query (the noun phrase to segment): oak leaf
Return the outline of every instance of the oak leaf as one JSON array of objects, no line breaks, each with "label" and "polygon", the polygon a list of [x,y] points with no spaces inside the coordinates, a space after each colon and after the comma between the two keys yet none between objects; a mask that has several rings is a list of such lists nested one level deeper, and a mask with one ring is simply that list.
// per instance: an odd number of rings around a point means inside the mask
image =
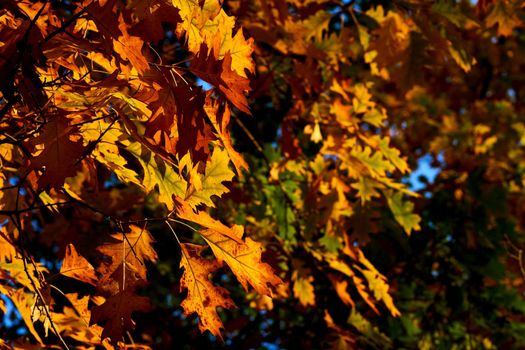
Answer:
[{"label": "oak leaf", "polygon": [[216,310],[217,307],[228,308],[234,307],[233,301],[229,298],[227,290],[212,283],[209,276],[222,265],[216,260],[207,259],[201,256],[202,251],[207,247],[190,244],[180,244],[182,255],[180,265],[184,270],[181,280],[180,290],[188,289],[188,294],[181,304],[184,310],[184,315],[189,315],[196,313],[199,317],[199,329],[203,332],[208,329],[215,336],[222,340],[221,331],[223,325]]},{"label": "oak leaf", "polygon": [[244,231],[243,227],[239,225],[234,225],[230,228],[221,222],[217,220],[212,218],[207,212],[203,211],[194,211],[190,205],[184,201],[180,201],[182,202],[178,202],[177,211],[177,215],[179,218],[193,222],[203,227],[214,231],[238,243],[238,244],[242,244],[242,238]]},{"label": "oak leaf", "polygon": [[106,260],[96,269],[102,276],[97,287],[112,294],[126,289],[130,289],[146,283],[147,275],[145,261],[155,262],[158,258],[156,253],[152,246],[154,241],[151,233],[147,230],[134,225],[130,225],[131,232],[125,233],[118,233],[111,235],[110,240],[96,249],[109,259],[110,257],[110,261]]},{"label": "oak leaf", "polygon": [[215,131],[227,152],[229,157],[236,169],[237,175],[242,176],[242,169],[248,170],[248,165],[242,156],[233,147],[230,133],[228,129],[230,121],[231,113],[230,108],[225,104],[222,111],[220,111],[220,103],[216,100],[208,99],[204,109],[207,115],[210,120]]},{"label": "oak leaf", "polygon": [[194,208],[199,204],[203,204],[209,207],[213,207],[215,206],[211,198],[213,196],[220,196],[230,190],[221,183],[228,181],[231,181],[235,174],[228,168],[229,160],[227,151],[216,147],[213,151],[210,160],[206,163],[205,172],[204,174],[195,173],[189,186],[186,192],[185,201]]},{"label": "oak leaf", "polygon": [[[248,285],[251,285],[258,293],[270,296],[273,296],[272,289],[284,282],[277,276],[269,265],[261,261],[262,249],[261,244],[254,241],[247,237],[243,243],[225,237],[220,233],[210,229],[201,231],[201,235],[211,248],[214,254],[219,261],[224,261],[230,268],[245,290],[248,290]],[[238,231],[238,239],[242,239],[242,232]]]},{"label": "oak leaf", "polygon": [[69,126],[67,120],[61,117],[58,117],[45,125],[40,135],[31,142],[39,151],[35,152],[30,165],[31,169],[42,171],[42,175],[38,179],[39,188],[43,188],[49,185],[54,188],[58,188],[62,186],[66,178],[75,174],[79,160],[84,150],[84,148],[75,129]]},{"label": "oak leaf", "polygon": [[95,271],[94,267],[82,256],[77,252],[73,244],[68,244],[63,262],[60,271],[61,274],[81,281],[89,284],[96,285],[98,281]]},{"label": "oak leaf", "polygon": [[401,60],[403,53],[408,47],[410,39],[409,35],[410,29],[407,23],[400,15],[395,12],[389,12],[385,17],[381,19],[379,28],[375,31],[378,37],[371,42],[369,49],[371,51],[375,50],[378,54],[374,61],[378,64],[380,68],[386,67],[390,67]]},{"label": "oak leaf", "polygon": [[298,299],[301,305],[306,306],[315,306],[315,298],[314,287],[312,283],[314,278],[311,276],[298,276],[296,271],[294,271],[294,277],[291,278],[294,280],[293,287],[293,292],[294,296]]},{"label": "oak leaf", "polygon": [[174,170],[172,165],[148,149],[138,142],[132,142],[126,149],[139,161],[144,170],[144,177],[140,185],[148,192],[152,191],[154,188],[158,188],[159,194],[159,200],[166,205],[169,210],[172,210],[174,206],[173,196],[184,197],[187,187],[187,182]]},{"label": "oak leaf", "polygon": [[517,10],[514,7],[513,1],[505,0],[496,0],[493,5],[492,9],[486,18],[487,27],[498,26],[497,32],[499,36],[511,36],[514,28],[522,25],[522,23],[517,14],[518,14]]},{"label": "oak leaf", "polygon": [[148,298],[136,295],[130,289],[126,289],[110,297],[101,305],[93,307],[91,314],[90,325],[104,323],[102,338],[110,337],[113,342],[119,341],[123,336],[125,331],[133,328],[134,324],[131,318],[132,313],[137,311],[146,312],[150,310],[150,303]]},{"label": "oak leaf", "polygon": [[419,215],[413,213],[414,204],[409,201],[403,201],[403,194],[399,192],[393,194],[387,191],[386,196],[388,204],[396,220],[403,228],[407,235],[411,234],[412,230],[420,230],[420,226],[419,223],[421,219]]},{"label": "oak leaf", "polygon": [[218,59],[213,48],[209,54],[206,44],[202,44],[198,54],[195,57],[190,66],[190,70],[199,77],[220,90],[233,105],[245,113],[250,114],[247,100],[244,94],[250,90],[249,81],[248,79],[240,75],[232,69],[232,57],[230,53],[226,53],[221,61]]}]

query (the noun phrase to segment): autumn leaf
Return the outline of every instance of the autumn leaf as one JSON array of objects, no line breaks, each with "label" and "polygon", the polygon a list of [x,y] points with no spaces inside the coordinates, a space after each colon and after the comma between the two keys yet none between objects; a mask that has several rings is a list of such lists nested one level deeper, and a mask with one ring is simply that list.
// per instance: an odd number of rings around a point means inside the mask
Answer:
[{"label": "autumn leaf", "polygon": [[31,169],[43,172],[38,181],[39,187],[44,188],[49,185],[52,187],[57,188],[63,185],[65,178],[74,175],[78,166],[78,162],[81,158],[84,148],[80,140],[80,135],[77,134],[75,129],[70,127],[66,119],[58,117],[46,125],[39,136],[32,140],[31,144],[36,148],[34,155],[31,161]]},{"label": "autumn leaf", "polygon": [[355,307],[355,303],[349,293],[348,290],[349,285],[350,285],[348,280],[339,278],[338,276],[332,274],[328,275],[328,276],[330,280],[334,286],[334,288],[337,294],[343,303],[349,305],[353,308]]},{"label": "autumn leaf", "polygon": [[235,174],[228,168],[229,160],[228,152],[217,147],[214,149],[210,159],[206,164],[205,170],[204,174],[195,173],[192,179],[191,183],[186,192],[185,201],[193,208],[201,204],[211,207],[215,206],[211,198],[213,196],[221,196],[229,190],[221,183],[228,181],[231,181]]},{"label": "autumn leaf", "polygon": [[221,329],[224,327],[217,312],[217,307],[228,308],[234,307],[233,301],[229,298],[227,290],[212,283],[209,276],[222,265],[216,260],[205,259],[201,254],[205,247],[191,244],[180,244],[182,254],[180,266],[184,271],[181,281],[181,291],[188,289],[188,295],[181,304],[184,310],[184,314],[188,316],[195,313],[199,316],[199,329],[203,332],[208,329],[215,336],[222,340]]},{"label": "autumn leaf", "polygon": [[12,261],[12,260],[16,253],[16,249],[14,245],[12,243],[10,238],[8,234],[7,228],[5,226],[0,228],[0,262],[3,262]]},{"label": "autumn leaf", "polygon": [[60,269],[60,273],[65,276],[73,278],[89,284],[96,285],[98,281],[95,271],[94,267],[82,256],[78,253],[73,245],[69,244],[66,248],[65,256]]},{"label": "autumn leaf", "polygon": [[39,334],[34,327],[32,317],[31,305],[33,304],[34,298],[33,293],[27,293],[22,289],[15,289],[10,287],[6,287],[0,284],[0,293],[8,297],[13,303],[19,312],[23,320],[29,331],[37,341],[40,344],[44,344]]},{"label": "autumn leaf", "polygon": [[400,15],[394,12],[390,12],[382,18],[379,15],[380,21],[380,26],[376,29],[375,33],[378,37],[377,40],[372,41],[369,47],[369,50],[375,50],[378,54],[374,61],[378,64],[380,68],[385,67],[390,67],[400,60],[404,51],[406,50],[409,44],[409,27]]},{"label": "autumn leaf", "polygon": [[410,202],[406,202],[402,200],[403,195],[402,193],[388,194],[386,195],[388,204],[396,220],[403,228],[409,236],[413,229],[416,231],[420,229],[419,223],[421,219],[418,215],[413,213],[414,204]]},{"label": "autumn leaf", "polygon": [[132,313],[139,311],[146,312],[150,310],[150,303],[148,298],[136,295],[130,289],[126,289],[112,296],[101,305],[93,307],[91,315],[90,325],[97,323],[104,323],[102,338],[110,337],[115,342],[122,338],[126,330],[133,328],[134,324],[131,318]]},{"label": "autumn leaf", "polygon": [[102,275],[98,283],[98,287],[106,292],[115,293],[125,290],[130,290],[137,286],[145,284],[147,279],[146,261],[154,262],[158,259],[157,254],[153,249],[154,240],[150,232],[144,228],[133,225],[128,226],[131,231],[127,233],[117,233],[110,236],[111,239],[97,249],[101,254],[110,259],[110,261],[106,261],[97,268],[97,272]]},{"label": "autumn leaf", "polygon": [[124,142],[126,136],[121,129],[118,123],[112,123],[101,120],[83,125],[80,129],[86,148],[95,143],[94,149],[91,154],[95,159],[106,166],[111,171],[122,181],[126,182],[139,183],[138,176],[134,170],[130,169],[126,160],[122,155],[121,150],[119,146],[119,142]]},{"label": "autumn leaf", "polygon": [[[211,248],[215,256],[219,261],[224,262],[228,265],[245,290],[248,290],[248,285],[252,286],[258,293],[270,296],[273,296],[272,289],[282,283],[282,280],[277,276],[269,265],[261,261],[262,249],[261,244],[254,241],[249,238],[245,238],[243,243],[239,243],[235,240],[226,238],[220,233],[211,229],[201,231],[202,237]],[[242,231],[237,231],[238,239],[242,238]]]},{"label": "autumn leaf", "polygon": [[224,110],[220,114],[220,102],[209,99],[205,106],[205,111],[225,149],[228,153],[230,159],[235,167],[238,176],[242,176],[242,169],[248,170],[248,165],[242,156],[233,147],[231,137],[228,128],[230,122],[231,112],[227,105],[224,106]]},{"label": "autumn leaf", "polygon": [[246,78],[246,71],[253,73],[255,68],[251,55],[254,49],[253,39],[245,39],[242,29],[237,30],[234,36],[235,20],[233,16],[228,16],[218,0],[207,0],[199,3],[188,1],[172,0],[174,6],[179,9],[179,13],[183,21],[178,28],[179,31],[184,31],[188,41],[188,47],[190,51],[196,54],[201,50],[201,44],[205,43],[208,48],[216,51],[219,59],[223,59],[227,53],[232,57],[231,68],[240,76]]},{"label": "autumn leaf", "polygon": [[310,276],[306,278],[304,277],[298,276],[294,278],[293,289],[293,294],[299,301],[303,306],[315,306],[315,298],[314,287],[312,283],[314,277]]},{"label": "autumn leaf", "polygon": [[379,197],[379,192],[376,191],[376,184],[373,179],[370,179],[366,177],[361,177],[358,182],[351,184],[350,186],[358,191],[357,194],[361,199],[361,203],[364,204],[370,200],[374,197]]},{"label": "autumn leaf", "polygon": [[91,298],[88,295],[81,297],[76,293],[69,293],[65,295],[71,305],[65,307],[62,313],[52,313],[53,321],[57,328],[64,336],[68,336],[80,342],[83,342],[95,345],[101,342],[102,327],[98,325],[88,325],[91,317],[91,312],[88,307]]},{"label": "autumn leaf", "polygon": [[250,115],[247,99],[244,94],[250,90],[248,79],[232,70],[232,57],[230,53],[226,53],[222,60],[217,59],[213,50],[208,54],[208,47],[203,43],[198,53],[192,61],[190,68],[197,76],[219,89],[232,104],[240,110]]},{"label": "autumn leaf", "polygon": [[492,27],[496,25],[498,27],[497,31],[498,35],[507,37],[512,35],[514,28],[522,25],[521,21],[517,15],[513,1],[503,0],[496,0],[493,5],[492,9],[486,18],[486,23],[488,27]]},{"label": "autumn leaf", "polygon": [[[184,344],[218,347],[223,336],[232,347],[256,347],[268,338],[283,348],[394,348],[433,348],[438,343],[463,348],[503,348],[524,346],[523,269],[525,181],[525,120],[523,116],[523,0],[446,1],[358,2],[322,0],[225,1],[217,0],[86,0],[82,1],[2,0],[0,16],[0,312],[6,317],[0,347],[37,348],[123,349],[176,348]],[[428,327],[428,300],[432,303],[433,327]],[[428,179],[416,184],[411,180],[422,172]],[[479,310],[498,310],[497,318]],[[208,329],[212,338],[200,339]]]},{"label": "autumn leaf", "polygon": [[174,202],[173,196],[183,197],[186,191],[187,183],[173,168],[173,166],[165,161],[160,157],[153,153],[138,142],[132,142],[126,149],[139,161],[144,171],[144,178],[140,184],[146,192],[151,192],[153,189],[158,188],[159,194],[159,200],[166,205],[169,210],[173,210]]},{"label": "autumn leaf", "polygon": [[178,203],[177,210],[177,215],[179,218],[193,222],[203,227],[214,231],[242,245],[242,237],[244,233],[243,227],[239,225],[234,225],[231,227],[226,226],[221,222],[217,220],[212,218],[207,212],[203,211],[194,211],[189,204],[183,201]]}]

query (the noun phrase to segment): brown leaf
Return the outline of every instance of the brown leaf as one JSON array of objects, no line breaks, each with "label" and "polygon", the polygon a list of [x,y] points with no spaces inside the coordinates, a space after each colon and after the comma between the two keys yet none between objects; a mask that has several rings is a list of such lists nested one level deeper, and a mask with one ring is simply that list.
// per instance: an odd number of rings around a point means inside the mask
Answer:
[{"label": "brown leaf", "polygon": [[111,297],[102,305],[94,307],[91,314],[90,325],[104,323],[104,329],[102,333],[102,339],[110,337],[113,343],[120,340],[126,331],[132,329],[134,325],[134,323],[131,318],[131,314],[136,311],[147,312],[150,308],[150,303],[148,298],[136,295],[129,288]]},{"label": "brown leaf", "polygon": [[66,178],[75,174],[77,169],[77,162],[81,156],[84,148],[79,140],[74,128],[68,126],[66,118],[57,117],[46,124],[39,136],[32,141],[32,145],[37,146],[43,150],[39,153],[35,152],[36,156],[32,158],[30,168],[34,170],[39,170],[44,173],[38,178],[38,185],[41,189],[49,185],[54,188],[62,187]]}]

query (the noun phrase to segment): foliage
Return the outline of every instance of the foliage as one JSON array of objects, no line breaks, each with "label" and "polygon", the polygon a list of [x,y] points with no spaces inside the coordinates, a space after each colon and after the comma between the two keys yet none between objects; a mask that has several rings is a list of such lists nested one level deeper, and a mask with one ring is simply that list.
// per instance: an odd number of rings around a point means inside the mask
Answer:
[{"label": "foliage", "polygon": [[[3,0],[0,9],[0,309],[13,324],[0,330],[0,344],[15,348],[50,347],[77,348],[208,348],[226,345],[241,348],[519,348],[524,346],[523,253],[524,149],[525,122],[522,109],[524,53],[523,4],[516,0],[450,1],[300,1],[138,0],[28,1]],[[439,173],[435,179],[422,179],[418,190],[409,185],[411,169],[429,157]]]}]

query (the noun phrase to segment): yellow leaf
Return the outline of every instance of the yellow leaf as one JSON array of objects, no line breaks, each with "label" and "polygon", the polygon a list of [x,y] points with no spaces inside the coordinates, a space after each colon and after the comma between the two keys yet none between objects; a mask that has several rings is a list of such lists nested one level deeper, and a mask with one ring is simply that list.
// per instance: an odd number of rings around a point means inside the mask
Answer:
[{"label": "yellow leaf", "polygon": [[16,249],[12,243],[12,240],[9,234],[6,226],[2,226],[1,228],[0,226],[0,263],[6,262],[8,261],[12,261],[14,257],[16,254]]},{"label": "yellow leaf", "polygon": [[232,42],[228,41],[223,45],[225,49],[221,48],[221,51],[230,52],[232,58],[231,69],[235,71],[239,75],[246,78],[246,70],[254,74],[255,67],[254,62],[251,56],[254,50],[253,38],[246,40],[244,37],[242,29],[239,29],[236,34],[231,41]]},{"label": "yellow leaf", "polygon": [[294,295],[299,301],[303,306],[315,306],[315,298],[314,287],[312,283],[314,278],[311,276],[299,276],[295,270],[292,279],[294,280],[293,287],[293,291]]},{"label": "yellow leaf", "polygon": [[32,317],[32,312],[31,307],[34,302],[34,294],[30,293],[25,293],[23,289],[19,289],[17,290],[13,288],[4,286],[0,284],[0,293],[10,298],[13,303],[20,314],[29,331],[34,337],[40,345],[44,344],[40,336],[34,327]]},{"label": "yellow leaf", "polygon": [[94,158],[99,162],[108,168],[108,170],[114,173],[121,182],[130,183],[140,184],[137,173],[133,170],[127,167],[127,162],[120,152],[118,143],[129,144],[126,140],[127,135],[123,133],[119,123],[111,124],[103,120],[99,120],[95,122],[84,124],[80,129],[86,146],[91,142],[97,142],[90,156]]},{"label": "yellow leaf", "polygon": [[140,184],[148,193],[157,187],[159,191],[159,201],[165,204],[170,211],[174,208],[174,203],[173,196],[184,197],[187,187],[187,183],[173,168],[171,164],[165,162],[163,159],[149,151],[138,142],[132,142],[126,149],[134,156],[138,159],[144,170],[144,179]]},{"label": "yellow leaf", "polygon": [[235,17],[227,15],[218,0],[205,0],[201,7],[198,0],[172,0],[173,5],[179,9],[179,14],[183,20],[178,29],[179,32],[184,32],[188,41],[188,47],[190,51],[196,54],[199,52],[201,44],[205,43],[209,50],[214,49],[219,59],[223,59],[228,52],[231,56],[231,69],[236,72],[239,76],[246,78],[246,70],[252,73],[254,72],[254,63],[251,57],[254,48],[253,39],[245,40],[242,30],[238,30],[234,37],[233,32],[235,25]]},{"label": "yellow leaf", "polygon": [[400,316],[399,310],[395,306],[392,298],[388,292],[389,288],[388,284],[386,282],[386,278],[375,271],[366,270],[356,266],[356,268],[362,272],[368,283],[368,288],[372,291],[374,296],[377,301],[382,301],[394,317]]},{"label": "yellow leaf", "polygon": [[123,109],[126,113],[127,111],[136,112],[140,112],[140,115],[137,115],[137,118],[141,120],[146,120],[152,115],[152,111],[149,109],[147,104],[128,95],[124,93],[120,92],[115,92],[112,96],[121,101],[124,102],[124,107]]},{"label": "yellow leaf", "polygon": [[64,336],[70,337],[80,342],[96,345],[100,345],[101,339],[102,327],[95,324],[90,326],[89,323],[91,317],[91,313],[88,308],[90,297],[86,295],[85,297],[79,298],[77,293],[69,293],[65,295],[73,307],[64,306],[62,313],[52,313],[52,319],[59,332]]},{"label": "yellow leaf", "polygon": [[359,161],[366,169],[373,178],[384,177],[386,176],[386,172],[391,172],[395,169],[393,165],[388,161],[383,158],[381,152],[375,152],[372,156],[372,149],[367,146],[363,147],[357,146],[351,149],[351,156]]},{"label": "yellow leaf", "polygon": [[318,122],[316,122],[314,126],[314,127],[310,140],[316,143],[318,143],[322,141],[323,140],[323,136],[322,136],[320,127]]},{"label": "yellow leaf", "polygon": [[366,112],[369,108],[374,106],[376,104],[371,100],[372,96],[365,85],[359,83],[354,86],[354,97],[352,101],[354,112],[358,114]]},{"label": "yellow leaf", "polygon": [[379,193],[376,190],[376,185],[375,181],[367,177],[360,177],[358,182],[350,184],[350,186],[358,191],[357,195],[361,198],[361,203],[364,204],[368,201],[373,197],[378,197]]}]

